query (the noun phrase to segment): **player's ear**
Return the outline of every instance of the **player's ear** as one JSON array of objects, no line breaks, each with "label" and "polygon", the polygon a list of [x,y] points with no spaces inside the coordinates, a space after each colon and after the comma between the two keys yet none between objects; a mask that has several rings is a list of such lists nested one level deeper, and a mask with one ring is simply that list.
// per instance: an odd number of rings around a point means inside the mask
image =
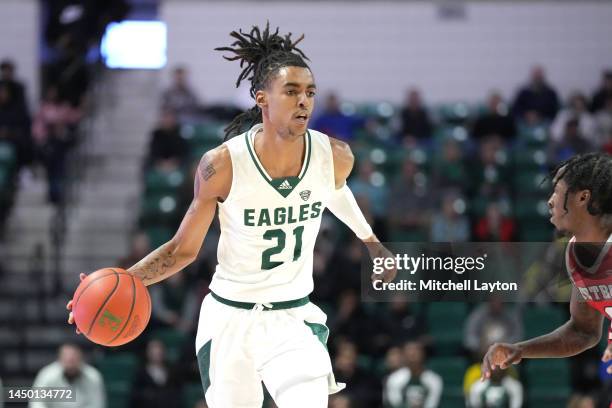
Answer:
[{"label": "player's ear", "polygon": [[582,190],[577,193],[578,203],[578,205],[586,205],[589,203],[591,196],[591,192],[588,190]]},{"label": "player's ear", "polygon": [[258,90],[255,95],[255,99],[257,106],[258,106],[262,109],[265,107],[267,107],[267,100],[265,92],[262,90]]}]

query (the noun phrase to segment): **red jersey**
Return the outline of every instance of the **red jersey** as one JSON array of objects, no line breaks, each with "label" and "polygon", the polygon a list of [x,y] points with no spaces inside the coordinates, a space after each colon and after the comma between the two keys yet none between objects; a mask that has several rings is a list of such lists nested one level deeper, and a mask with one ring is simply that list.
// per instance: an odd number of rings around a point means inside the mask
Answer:
[{"label": "red jersey", "polygon": [[[575,237],[571,238],[566,249],[566,264],[569,275],[575,287],[590,306],[602,313],[607,318],[612,320],[612,236],[611,234],[599,253],[594,263],[589,267],[582,265],[575,254]],[[612,342],[612,326],[608,335],[608,342]]]}]

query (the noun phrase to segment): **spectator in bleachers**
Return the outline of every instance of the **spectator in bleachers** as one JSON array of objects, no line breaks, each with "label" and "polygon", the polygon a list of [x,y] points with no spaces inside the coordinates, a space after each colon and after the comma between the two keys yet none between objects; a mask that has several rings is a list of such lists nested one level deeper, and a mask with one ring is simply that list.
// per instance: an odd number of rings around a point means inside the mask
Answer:
[{"label": "spectator in bleachers", "polygon": [[187,142],[180,134],[180,128],[175,114],[170,110],[163,110],[158,124],[151,134],[148,156],[146,162],[148,167],[160,160],[169,160],[174,161],[178,164],[182,164],[186,160],[189,149]]},{"label": "spectator in bleachers", "polygon": [[391,374],[385,382],[383,394],[385,403],[391,408],[435,408],[439,406],[443,387],[443,380],[438,374],[426,368],[426,358],[424,345],[419,342],[412,341],[404,344],[403,349],[403,354],[405,366]]},{"label": "spectator in bleachers", "polygon": [[523,407],[523,387],[520,382],[508,375],[508,370],[497,370],[493,371],[491,378],[481,382],[477,381],[471,388],[469,396],[469,404],[470,408],[519,408]]},{"label": "spectator in bleachers", "polygon": [[412,144],[414,140],[418,140],[422,141],[428,139],[432,136],[433,126],[432,122],[426,109],[423,104],[421,96],[417,89],[412,89],[407,92],[405,100],[400,112],[401,126],[401,136],[405,143]]},{"label": "spectator in bleachers", "polygon": [[481,140],[478,152],[478,156],[476,160],[471,160],[468,167],[470,175],[464,187],[469,193],[473,197],[490,199],[496,197],[502,197],[509,194],[509,186],[511,178],[509,173],[508,156],[503,145],[497,137],[493,136],[489,136]]},{"label": "spectator in bleachers", "polygon": [[422,232],[427,230],[429,225],[429,214],[427,210],[431,197],[427,182],[427,178],[414,161],[408,159],[403,162],[401,174],[393,182],[389,195],[389,206],[388,211],[389,223],[396,232],[401,236],[414,233],[418,236]]},{"label": "spectator in bleachers", "polygon": [[16,101],[13,91],[10,85],[6,83],[0,83],[0,126],[9,128],[14,132],[21,133],[26,131],[29,124],[28,112]]},{"label": "spectator in bleachers", "polygon": [[542,119],[550,121],[554,118],[559,108],[559,100],[556,91],[547,81],[543,67],[537,66],[531,70],[529,83],[519,90],[513,105],[513,115],[519,119],[526,120],[528,116],[535,114]]},{"label": "spectator in bleachers", "polygon": [[483,349],[482,345],[483,339],[488,339],[484,342],[491,344],[496,341],[500,340],[516,342],[522,338],[523,330],[519,314],[515,311],[507,309],[502,301],[497,298],[492,298],[487,303],[481,304],[474,309],[469,315],[465,324],[464,333],[464,346],[477,357]]},{"label": "spectator in bleachers", "polygon": [[128,269],[137,263],[147,255],[151,251],[149,238],[143,231],[135,233],[131,240],[131,244],[130,251],[127,256],[124,257],[117,261],[117,266],[124,269]]},{"label": "spectator in bleachers", "polygon": [[16,68],[14,62],[8,59],[4,59],[0,64],[0,85],[7,85],[14,99],[14,103],[29,116],[29,112],[25,88],[24,84],[16,79],[16,74],[15,76]]},{"label": "spectator in bleachers", "polygon": [[591,151],[593,148],[592,144],[583,136],[580,130],[578,118],[572,118],[567,121],[564,133],[561,139],[557,142],[551,144],[550,149],[552,153],[550,158],[553,163],[557,163],[566,160],[575,155]]},{"label": "spectator in bleachers", "polygon": [[386,236],[386,221],[387,209],[388,189],[381,175],[376,169],[372,162],[368,160],[363,160],[358,164],[357,173],[357,177],[352,177],[348,184],[350,188],[360,205],[366,200],[365,207],[370,209],[373,220],[373,228],[374,232],[383,243]]},{"label": "spectator in bleachers", "polygon": [[490,137],[498,137],[507,142],[511,141],[515,137],[516,129],[514,120],[509,114],[509,110],[507,106],[503,101],[501,95],[497,92],[493,92],[489,97],[487,104],[487,111],[479,116],[475,121],[473,126],[472,135],[476,140],[481,140]]},{"label": "spectator in bleachers", "polygon": [[327,94],[324,104],[323,112],[314,120],[312,128],[344,141],[350,141],[354,139],[356,130],[364,122],[357,117],[344,114],[340,109],[340,102],[338,97],[334,92]]},{"label": "spectator in bleachers", "polygon": [[411,340],[418,340],[425,343],[426,323],[424,314],[414,309],[414,304],[404,299],[404,296],[395,296],[388,305],[388,309],[385,313],[378,317],[382,331],[387,337],[387,347],[394,343],[396,344]]},{"label": "spectator in bleachers", "polygon": [[[567,408],[596,408],[596,403],[593,397],[588,395],[583,395],[579,394],[577,395],[573,395],[570,399],[568,403]],[[603,404],[602,407],[609,408],[609,401]]]},{"label": "spectator in bleachers", "polygon": [[377,348],[377,340],[374,335],[364,336],[363,333],[377,333],[378,328],[376,320],[371,318],[367,313],[359,299],[358,291],[354,289],[348,288],[341,291],[338,296],[335,315],[329,322],[330,332],[333,337],[332,342],[347,340],[354,342],[361,352],[369,354],[376,354]]},{"label": "spectator in bleachers", "polygon": [[199,99],[196,93],[191,86],[188,79],[189,73],[186,67],[180,66],[174,69],[172,73],[172,85],[164,91],[162,95],[161,109],[165,111],[173,111],[182,119],[184,119],[197,114],[201,107]]},{"label": "spectator in bleachers", "polygon": [[329,408],[352,408],[353,406],[349,397],[343,394],[336,394],[330,396],[329,404]]},{"label": "spectator in bleachers", "polygon": [[158,340],[154,339],[147,342],[145,359],[138,370],[133,384],[130,405],[131,408],[165,408],[175,405],[177,395],[179,391],[177,386],[174,382],[174,370],[168,363],[166,359],[166,352],[164,344]]},{"label": "spectator in bleachers", "polygon": [[566,108],[559,111],[552,124],[550,129],[552,141],[559,143],[564,136],[567,123],[571,120],[577,120],[580,133],[591,145],[596,145],[597,139],[597,127],[593,115],[589,112],[586,98],[583,94],[576,92],[570,96],[568,103]]},{"label": "spectator in bleachers", "polygon": [[605,151],[612,147],[612,96],[609,96],[606,100],[603,108],[598,111],[595,115],[595,121],[597,126],[598,132],[598,145],[602,147]]},{"label": "spectator in bleachers", "polygon": [[72,106],[66,101],[59,98],[58,89],[54,86],[50,86],[45,90],[45,95],[33,122],[32,131],[39,157],[47,172],[49,201],[54,204],[60,204],[64,198],[64,188],[67,154],[77,141],[77,126],[82,116],[81,110]]},{"label": "spectator in bleachers", "polygon": [[465,242],[469,240],[470,236],[470,230],[468,218],[464,214],[466,205],[464,200],[458,193],[451,191],[447,191],[442,198],[441,211],[434,215],[432,219],[430,234],[430,238],[432,242]]},{"label": "spectator in bleachers", "polygon": [[612,70],[608,70],[603,72],[602,79],[602,83],[599,89],[597,89],[592,98],[590,107],[592,112],[596,112],[604,108],[607,99],[612,98]]},{"label": "spectator in bleachers", "polygon": [[468,184],[468,178],[467,169],[464,160],[464,155],[461,144],[452,137],[448,137],[443,143],[441,151],[441,155],[436,161],[436,166],[433,172],[433,184],[436,189],[454,188],[458,189],[462,189]]},{"label": "spectator in bleachers", "polygon": [[485,242],[495,242],[499,241],[504,242],[510,242],[516,239],[516,232],[517,228],[516,223],[512,218],[503,215],[500,208],[500,204],[496,202],[490,202],[487,206],[485,215],[476,222],[474,234],[475,240]]},{"label": "spectator in bleachers", "polygon": [[347,388],[342,394],[349,398],[353,402],[352,406],[356,408],[365,408],[376,407],[380,405],[380,399],[381,392],[378,380],[372,375],[358,365],[358,347],[350,340],[345,340],[337,345],[334,359],[333,360],[333,370],[337,381],[347,384]]},{"label": "spectator in bleachers", "polygon": [[[65,403],[65,406],[73,408],[104,408],[106,405],[106,399],[103,378],[97,369],[89,365],[84,362],[81,348],[74,344],[67,343],[60,346],[58,360],[42,368],[38,373],[32,386],[35,387],[50,387],[54,388],[63,387],[71,387],[76,395],[76,401]],[[60,406],[60,403],[36,402],[29,402],[29,408],[47,408],[53,406]]]},{"label": "spectator in bleachers", "polygon": [[177,273],[158,285],[153,285],[149,290],[151,296],[153,317],[158,324],[166,327],[170,327],[185,333],[189,333],[193,328],[199,308],[197,296],[193,286],[188,283],[183,273]]}]

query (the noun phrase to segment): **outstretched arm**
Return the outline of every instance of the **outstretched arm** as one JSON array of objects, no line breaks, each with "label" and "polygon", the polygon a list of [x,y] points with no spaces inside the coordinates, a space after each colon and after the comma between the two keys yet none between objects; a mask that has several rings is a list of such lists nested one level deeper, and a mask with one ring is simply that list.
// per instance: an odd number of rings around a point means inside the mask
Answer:
[{"label": "outstretched arm", "polygon": [[497,367],[504,369],[513,364],[519,363],[522,358],[562,358],[576,355],[596,345],[599,341],[601,336],[603,316],[580,298],[580,295],[574,288],[570,303],[570,310],[571,316],[569,321],[551,333],[515,344],[496,343],[490,347],[483,360],[482,367],[482,378],[489,378],[492,371]]},{"label": "outstretched arm", "polygon": [[181,270],[195,260],[215,214],[217,200],[226,198],[231,185],[232,175],[231,159],[226,147],[222,145],[206,153],[202,158],[198,166],[194,180],[194,198],[177,231],[172,239],[155,250],[127,270],[142,280],[145,285],[153,284],[163,280]]},{"label": "outstretched arm", "polygon": [[[392,257],[392,255],[380,242],[373,232],[357,203],[351,191],[345,183],[352,170],[354,162],[354,157],[348,144],[330,137],[334,164],[335,190],[326,207],[339,219],[351,229],[356,235],[360,239],[366,244],[369,253],[372,258],[381,257]],[[383,280],[389,283],[396,275],[397,271],[394,269],[385,270],[382,275],[372,275],[372,280]]]}]

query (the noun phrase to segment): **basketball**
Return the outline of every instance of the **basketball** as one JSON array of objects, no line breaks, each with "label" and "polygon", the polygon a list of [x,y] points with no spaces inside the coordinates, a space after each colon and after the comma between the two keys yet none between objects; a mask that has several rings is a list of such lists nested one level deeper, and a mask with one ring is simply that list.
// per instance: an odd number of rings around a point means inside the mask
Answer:
[{"label": "basketball", "polygon": [[75,322],[80,332],[93,342],[105,346],[118,346],[128,343],[137,337],[147,325],[151,314],[151,300],[148,292],[142,281],[121,268],[103,268],[89,275],[82,281],[75,292],[73,299],[73,313]]}]

